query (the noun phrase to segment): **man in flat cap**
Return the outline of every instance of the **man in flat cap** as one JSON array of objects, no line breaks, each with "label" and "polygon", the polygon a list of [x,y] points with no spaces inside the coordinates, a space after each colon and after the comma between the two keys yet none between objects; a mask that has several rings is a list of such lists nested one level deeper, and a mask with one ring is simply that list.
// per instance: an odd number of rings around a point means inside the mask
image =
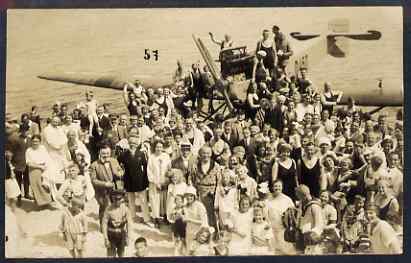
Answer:
[{"label": "man in flat cap", "polygon": [[172,168],[180,169],[183,173],[185,179],[188,184],[191,184],[191,178],[189,178],[190,172],[193,168],[195,164],[195,156],[192,154],[191,149],[191,145],[188,143],[184,143],[183,141],[180,146],[180,156],[172,161]]}]

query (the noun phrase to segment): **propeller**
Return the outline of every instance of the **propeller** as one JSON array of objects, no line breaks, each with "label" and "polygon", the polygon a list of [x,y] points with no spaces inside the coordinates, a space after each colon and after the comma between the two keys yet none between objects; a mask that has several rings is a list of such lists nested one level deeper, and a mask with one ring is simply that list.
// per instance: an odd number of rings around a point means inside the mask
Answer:
[{"label": "propeller", "polygon": [[227,107],[228,107],[231,113],[234,109],[229,96],[228,94],[229,82],[230,81],[222,79],[220,72],[211,55],[209,51],[204,44],[200,38],[193,34],[192,36],[195,43],[205,63],[208,67],[213,78],[215,82],[216,87],[223,95],[225,99]]}]

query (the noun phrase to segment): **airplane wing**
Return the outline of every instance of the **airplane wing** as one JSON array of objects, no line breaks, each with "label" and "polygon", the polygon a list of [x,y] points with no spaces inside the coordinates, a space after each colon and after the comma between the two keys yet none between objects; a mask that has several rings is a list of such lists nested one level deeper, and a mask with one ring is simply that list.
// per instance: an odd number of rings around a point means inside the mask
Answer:
[{"label": "airplane wing", "polygon": [[307,40],[308,40],[319,37],[321,35],[319,34],[303,34],[300,32],[291,32],[290,35],[292,37],[295,39],[302,41]]},{"label": "airplane wing", "polygon": [[368,30],[367,33],[333,33],[328,35],[328,37],[344,37],[356,40],[378,40],[380,39],[382,35],[381,32],[373,30]]},{"label": "airplane wing", "polygon": [[122,80],[115,76],[100,76],[92,74],[86,74],[76,73],[57,73],[45,74],[38,76],[38,78],[48,80],[63,82],[91,86],[100,87],[118,90],[122,90],[126,82]]},{"label": "airplane wing", "polygon": [[91,73],[65,72],[59,72],[55,73],[48,73],[37,76],[41,79],[61,82],[70,83],[89,86],[100,87],[108,89],[119,90],[123,90],[125,84],[130,81],[137,79],[141,80],[144,86],[152,88],[161,87],[169,87],[172,85],[170,81],[162,80],[146,75],[125,77],[125,76],[107,74]]},{"label": "airplane wing", "polygon": [[335,57],[345,57],[347,48],[346,49],[347,44],[343,41],[338,41],[342,38],[347,38],[355,40],[377,40],[381,38],[381,33],[378,31],[370,30],[366,32],[368,33],[361,33],[357,34],[353,33],[332,33],[327,35],[327,44],[328,54],[329,54]]}]

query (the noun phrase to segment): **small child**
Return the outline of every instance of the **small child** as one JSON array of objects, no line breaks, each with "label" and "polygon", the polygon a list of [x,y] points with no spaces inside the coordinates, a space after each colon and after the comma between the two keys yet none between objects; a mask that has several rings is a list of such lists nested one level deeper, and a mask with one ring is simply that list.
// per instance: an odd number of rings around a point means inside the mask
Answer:
[{"label": "small child", "polygon": [[130,230],[130,225],[132,221],[128,208],[124,201],[124,196],[125,192],[121,190],[112,190],[110,195],[112,202],[105,210],[102,222],[102,230],[107,250],[107,257],[123,257],[126,248],[128,244]]},{"label": "small child", "polygon": [[251,232],[252,241],[252,245],[250,251],[252,255],[273,255],[273,235],[271,227],[265,219],[263,209],[262,207],[256,206],[253,210],[253,222]]},{"label": "small child", "polygon": [[84,245],[86,241],[87,227],[88,225],[87,218],[83,210],[84,208],[84,203],[80,199],[74,198],[71,201],[71,206],[63,210],[64,212],[61,219],[60,229],[63,235],[63,238],[70,253],[73,258],[79,258],[83,257]]},{"label": "small child", "polygon": [[343,242],[342,247],[343,252],[348,252],[352,253],[356,252],[355,245],[359,239],[360,234],[364,232],[364,227],[358,219],[355,212],[355,206],[356,205],[352,204],[347,205],[341,225],[341,230],[342,238]]},{"label": "small child", "polygon": [[170,215],[174,209],[174,208],[176,204],[175,200],[174,200],[177,195],[182,195],[185,193],[187,186],[182,170],[173,168],[167,172],[167,177],[169,178],[170,184],[168,184],[167,195],[167,202],[166,211],[167,219],[169,219]]},{"label": "small child", "polygon": [[134,255],[137,257],[149,257],[150,255],[148,251],[147,250],[147,240],[143,237],[139,237],[135,240],[134,245],[135,251]]},{"label": "small child", "polygon": [[196,236],[192,245],[189,249],[189,255],[194,256],[213,256],[215,255],[214,250],[211,246],[210,244],[211,240],[211,236],[214,232],[214,228],[212,227],[204,227],[204,226],[200,228],[196,234]]},{"label": "small child", "polygon": [[17,204],[19,203],[18,200],[20,200],[21,192],[19,186],[17,182],[15,173],[14,172],[14,167],[12,163],[13,154],[10,150],[6,150],[5,153],[6,166],[5,187],[5,196],[12,211],[13,212],[14,212]]},{"label": "small child", "polygon": [[57,195],[59,200],[64,206],[68,206],[70,202],[74,197],[84,202],[86,199],[87,186],[87,182],[85,176],[79,175],[80,171],[79,164],[72,162],[68,167],[68,174],[66,179],[61,186]]},{"label": "small child", "polygon": [[86,91],[86,101],[85,105],[87,106],[87,114],[89,122],[89,134],[90,138],[92,135],[92,131],[94,127],[94,125],[97,125],[97,130],[100,130],[98,116],[97,117],[97,112],[98,102],[93,98],[94,96],[92,91]]},{"label": "small child", "polygon": [[221,180],[217,186],[216,190],[214,208],[215,206],[215,210],[218,210],[218,217],[221,225],[225,225],[227,220],[234,215],[234,214],[238,209],[238,193],[237,189],[235,185],[234,176],[232,170],[226,169],[223,173]]},{"label": "small child", "polygon": [[184,216],[184,196],[179,194],[174,197],[174,200],[175,204],[169,216],[169,220],[172,224],[173,238],[175,244],[175,248],[174,255],[176,256],[180,256],[184,255],[185,240],[186,234],[186,224],[183,220]]}]

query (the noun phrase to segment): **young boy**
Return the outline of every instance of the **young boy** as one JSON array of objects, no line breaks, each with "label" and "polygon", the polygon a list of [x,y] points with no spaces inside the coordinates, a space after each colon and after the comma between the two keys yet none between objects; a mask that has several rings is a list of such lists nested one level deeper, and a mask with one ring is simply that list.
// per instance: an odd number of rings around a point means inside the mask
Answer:
[{"label": "young boy", "polygon": [[86,241],[86,237],[88,226],[87,218],[84,212],[84,203],[81,199],[73,198],[70,203],[72,205],[68,208],[64,209],[64,212],[62,216],[60,227],[61,233],[62,231],[63,238],[70,253],[73,258],[82,258],[83,256],[84,245]]},{"label": "young boy", "polygon": [[92,136],[92,132],[94,125],[97,125],[97,130],[100,130],[98,116],[97,117],[97,112],[98,102],[93,98],[94,96],[92,91],[86,91],[86,101],[85,105],[87,106],[87,114],[89,122],[89,134],[90,138]]},{"label": "young boy", "polygon": [[135,248],[135,256],[138,257],[146,257],[148,256],[147,247],[147,241],[144,237],[140,237],[136,239],[134,244]]},{"label": "young boy", "polygon": [[174,255],[176,256],[180,256],[184,255],[184,247],[186,232],[186,223],[182,220],[184,220],[184,196],[180,194],[177,194],[174,199],[175,205],[172,210],[170,215],[169,220],[172,224],[173,238],[175,244],[175,248]]},{"label": "young boy", "polygon": [[125,248],[128,244],[128,236],[130,225],[132,221],[129,211],[126,205],[123,201],[124,197],[124,192],[120,190],[113,190],[111,193],[112,204],[108,206],[104,213],[102,223],[102,228],[108,257],[123,257],[124,255]]}]

